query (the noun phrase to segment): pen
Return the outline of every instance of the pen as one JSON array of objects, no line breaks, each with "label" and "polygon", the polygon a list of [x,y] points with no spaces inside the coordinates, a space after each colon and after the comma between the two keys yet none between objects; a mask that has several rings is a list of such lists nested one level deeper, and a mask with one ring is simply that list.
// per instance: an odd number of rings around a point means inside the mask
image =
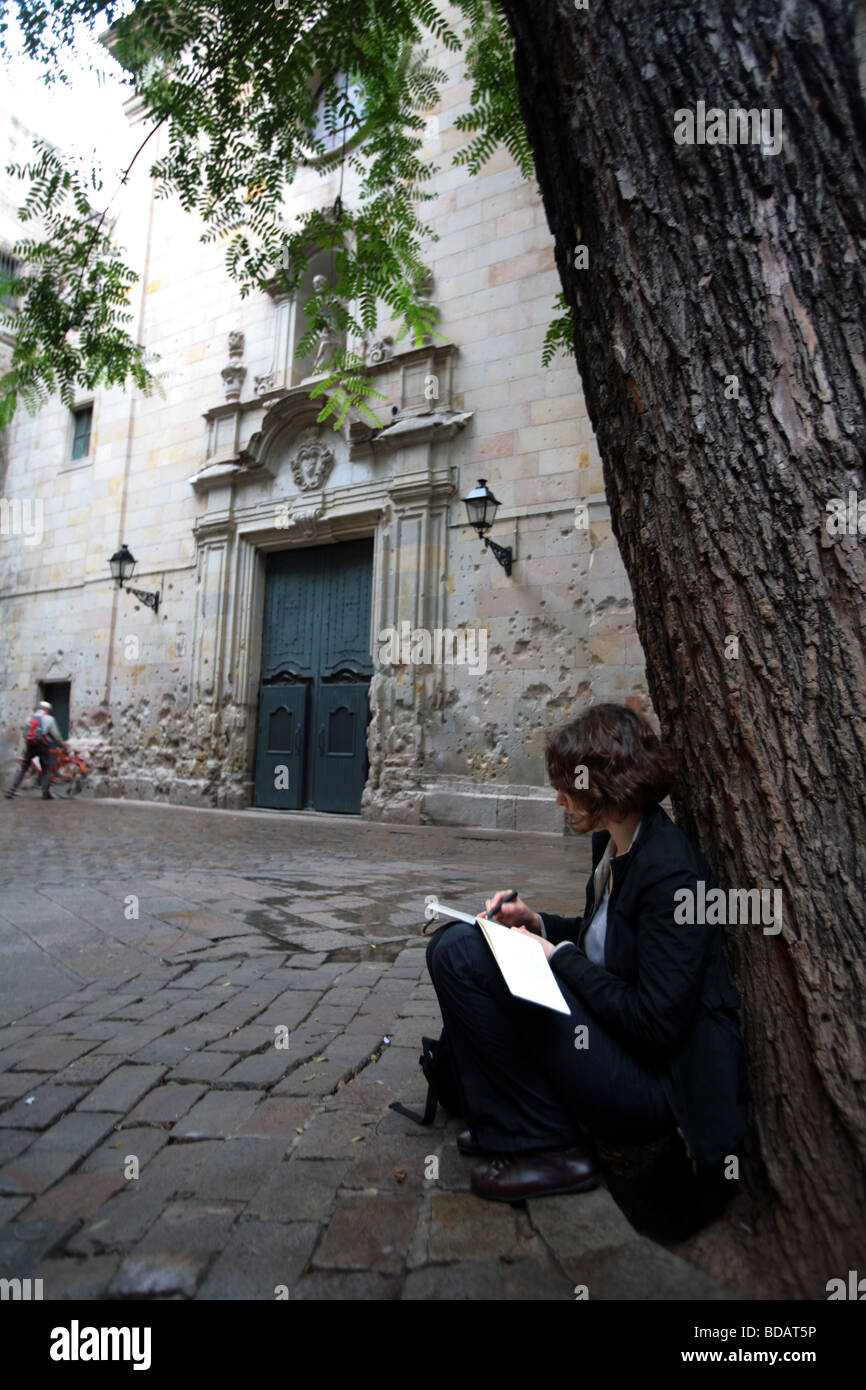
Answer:
[{"label": "pen", "polygon": [[519,895],[516,890],[512,890],[509,894],[504,897],[497,908],[492,912],[488,914],[483,911],[478,916],[486,916],[491,919],[496,916],[504,905],[517,899]]}]

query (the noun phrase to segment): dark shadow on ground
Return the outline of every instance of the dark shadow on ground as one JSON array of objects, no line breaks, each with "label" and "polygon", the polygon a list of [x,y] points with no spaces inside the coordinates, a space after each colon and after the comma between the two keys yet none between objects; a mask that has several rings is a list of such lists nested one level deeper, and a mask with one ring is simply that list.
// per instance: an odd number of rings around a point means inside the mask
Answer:
[{"label": "dark shadow on ground", "polygon": [[611,1196],[638,1233],[664,1245],[677,1244],[720,1218],[738,1190],[738,1183],[724,1179],[724,1165],[694,1173],[683,1143],[677,1135],[648,1145],[618,1149],[602,1143],[596,1145],[598,1165]]}]

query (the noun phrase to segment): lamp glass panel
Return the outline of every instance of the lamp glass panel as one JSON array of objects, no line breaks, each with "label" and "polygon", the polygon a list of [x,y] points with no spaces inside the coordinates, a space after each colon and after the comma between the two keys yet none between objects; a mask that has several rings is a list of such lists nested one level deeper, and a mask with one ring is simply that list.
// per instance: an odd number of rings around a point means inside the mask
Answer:
[{"label": "lamp glass panel", "polygon": [[498,505],[497,501],[485,486],[484,488],[475,488],[464,500],[466,506],[470,524],[476,527],[480,526],[488,528],[492,525]]}]

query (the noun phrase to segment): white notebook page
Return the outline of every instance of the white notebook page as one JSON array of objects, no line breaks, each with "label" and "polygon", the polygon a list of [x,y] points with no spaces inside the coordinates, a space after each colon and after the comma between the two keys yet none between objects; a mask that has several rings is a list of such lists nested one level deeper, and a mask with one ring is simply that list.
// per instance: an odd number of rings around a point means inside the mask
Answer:
[{"label": "white notebook page", "polygon": [[519,932],[487,919],[478,918],[478,923],[490,946],[508,987],[512,994],[518,997],[547,1007],[561,1013],[570,1014],[570,1009],[561,992],[542,948],[537,942]]},{"label": "white notebook page", "polygon": [[452,917],[480,927],[492,951],[510,992],[515,996],[568,1015],[571,1011],[563,996],[543,950],[537,942],[517,931],[482,917],[473,917],[457,909],[438,902],[438,915],[444,918]]}]

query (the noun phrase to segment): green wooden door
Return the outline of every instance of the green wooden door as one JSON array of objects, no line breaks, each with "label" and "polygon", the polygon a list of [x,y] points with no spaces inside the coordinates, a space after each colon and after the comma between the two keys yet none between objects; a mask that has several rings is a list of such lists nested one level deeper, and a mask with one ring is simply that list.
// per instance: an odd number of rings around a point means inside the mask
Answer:
[{"label": "green wooden door", "polygon": [[370,651],[373,541],[368,539],[312,549],[275,552],[268,556],[263,635],[262,680],[260,691],[255,788],[255,804],[290,809],[305,808],[358,814],[367,773],[366,738],[369,680],[373,673]]},{"label": "green wooden door", "polygon": [[306,734],[307,687],[302,684],[280,684],[261,687],[259,709],[255,788],[255,803],[260,806],[276,806],[286,809],[298,809],[302,806],[303,782],[303,751]]},{"label": "green wooden door", "polygon": [[315,768],[314,777],[316,809],[327,811],[345,811],[348,807],[360,810],[361,797],[366,777],[366,736],[368,701],[368,684],[328,684],[322,686],[318,706],[318,726],[315,738]]}]

